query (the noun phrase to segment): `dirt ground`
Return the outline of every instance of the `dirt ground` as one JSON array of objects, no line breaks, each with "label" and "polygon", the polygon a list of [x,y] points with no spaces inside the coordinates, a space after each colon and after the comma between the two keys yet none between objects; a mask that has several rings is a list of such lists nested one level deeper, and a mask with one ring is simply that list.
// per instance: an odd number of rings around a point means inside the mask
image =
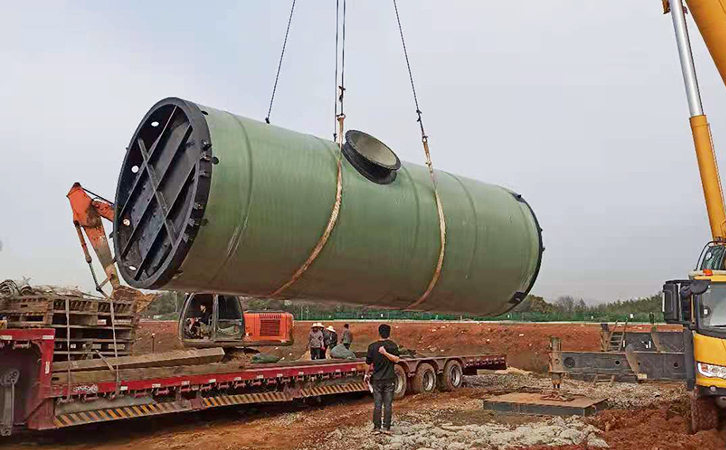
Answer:
[{"label": "dirt ground", "polygon": [[[455,450],[484,449],[541,450],[582,450],[606,447],[615,450],[689,450],[722,449],[726,446],[726,433],[713,431],[689,435],[686,419],[688,405],[681,386],[672,384],[629,385],[624,388],[618,384],[593,387],[591,383],[567,380],[565,388],[573,392],[595,391],[598,395],[613,397],[617,408],[605,411],[591,418],[557,418],[500,415],[482,409],[482,399],[499,393],[520,390],[535,390],[550,383],[546,377],[527,373],[511,373],[505,375],[487,374],[465,377],[465,387],[453,392],[408,396],[394,404],[394,436],[376,436],[371,434],[370,415],[372,407],[370,397],[362,394],[324,398],[321,403],[308,402],[271,406],[228,408],[195,413],[104,424],[12,437],[4,448],[18,450],[29,448],[79,450],[95,449],[112,450],[154,449],[167,450],[279,450],[341,450],[364,449],[418,450],[423,448]],[[629,398],[637,398],[637,406],[626,409],[617,406]],[[560,442],[566,444],[553,446],[543,444]]]},{"label": "dirt ground", "polygon": [[[600,344],[600,324],[551,323],[422,322],[395,322],[391,338],[399,345],[426,355],[469,354],[507,354],[509,365],[529,371],[542,372],[547,370],[549,336],[559,336],[563,341],[563,350],[580,351],[598,351]],[[156,352],[183,348],[177,338],[176,323],[169,321],[159,322],[141,322],[133,352],[142,353],[151,353],[153,332]],[[266,348],[262,350],[290,360],[297,360],[304,352],[309,328],[313,321],[295,321],[295,343],[290,347]],[[353,351],[365,351],[369,343],[377,339],[378,322],[349,322],[354,336]],[[650,325],[629,325],[629,331],[649,331]],[[340,337],[344,322],[324,322],[326,326],[333,325]],[[661,330],[678,330],[675,326],[659,326]]]},{"label": "dirt ground", "polygon": [[[151,449],[174,450],[272,450],[276,449],[317,450],[389,449],[394,450],[444,449],[581,450],[599,448],[622,450],[671,450],[722,449],[726,447],[726,430],[703,432],[693,435],[688,432],[688,402],[682,385],[676,383],[616,384],[595,384],[566,379],[564,388],[569,392],[596,397],[609,397],[611,408],[591,418],[553,418],[534,416],[510,416],[484,411],[482,403],[486,397],[508,392],[537,392],[549,387],[550,381],[544,375],[513,369],[504,374],[488,373],[465,377],[465,387],[454,392],[407,396],[394,404],[393,436],[375,436],[370,433],[371,397],[366,394],[352,394],[286,404],[222,408],[202,412],[87,426],[71,429],[15,436],[0,446],[12,450],[29,448],[80,450],[92,449],[113,450]],[[392,337],[402,346],[431,354],[464,353],[506,353],[512,366],[528,369],[542,369],[546,364],[547,342],[550,335],[562,336],[566,350],[597,350],[599,345],[599,324],[422,323],[395,323]],[[156,352],[179,348],[173,321],[142,324],[136,351],[151,352],[151,334],[154,334]],[[353,350],[362,351],[375,337],[376,323],[352,322],[351,327],[355,337]],[[279,355],[293,360],[302,354],[309,323],[297,322],[295,346],[275,349]],[[334,327],[342,330],[342,323],[335,322]]]}]

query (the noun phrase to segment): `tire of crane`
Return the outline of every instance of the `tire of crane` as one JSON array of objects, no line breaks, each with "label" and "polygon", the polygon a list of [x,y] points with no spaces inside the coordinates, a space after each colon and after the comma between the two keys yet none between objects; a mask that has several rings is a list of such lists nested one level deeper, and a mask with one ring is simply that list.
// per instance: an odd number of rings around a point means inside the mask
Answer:
[{"label": "tire of crane", "polygon": [[700,431],[705,431],[717,428],[719,419],[719,412],[713,397],[703,396],[705,397],[699,397],[695,390],[691,395],[690,407],[691,411],[691,430],[694,434]]},{"label": "tire of crane", "polygon": [[394,395],[393,397],[396,401],[402,398],[406,395],[409,385],[407,375],[405,370],[400,365],[395,365],[394,368],[395,378],[396,376],[394,391]]},{"label": "tire of crane", "polygon": [[438,378],[439,389],[443,391],[451,391],[461,387],[463,380],[463,366],[458,360],[451,360],[446,363],[443,373]]},{"label": "tire of crane", "polygon": [[435,391],[437,384],[437,377],[436,372],[432,365],[425,363],[420,363],[417,368],[414,376],[412,379],[412,392],[416,394],[429,393]]}]

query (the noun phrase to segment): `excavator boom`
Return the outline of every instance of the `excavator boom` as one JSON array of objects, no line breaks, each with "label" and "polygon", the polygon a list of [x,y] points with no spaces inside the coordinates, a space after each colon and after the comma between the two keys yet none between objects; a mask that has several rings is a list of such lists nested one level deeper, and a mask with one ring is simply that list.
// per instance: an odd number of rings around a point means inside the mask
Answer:
[{"label": "excavator boom", "polygon": [[[111,252],[102,219],[114,221],[114,205],[110,202],[99,197],[93,198],[89,195],[89,191],[85,190],[79,183],[75,182],[67,195],[73,214],[73,221],[86,261],[89,266],[97,291],[105,295],[102,289],[107,282],[113,287],[110,297],[115,300],[133,301],[137,302],[137,311],[142,311],[152,301],[156,298],[157,294],[145,294],[135,289],[121,285],[115,264],[115,260]],[[104,270],[105,278],[99,283],[92,264],[92,258],[89,252],[84,232]]]},{"label": "excavator boom", "polygon": [[[91,269],[98,290],[108,281],[114,290],[121,286],[118,275],[102,221],[102,217],[112,222],[114,218],[114,208],[112,204],[104,200],[91,198],[82,186],[75,182],[67,195],[73,212],[73,220],[85,258]],[[99,284],[91,264],[92,260],[83,233],[84,231],[105,272],[106,280]]]}]

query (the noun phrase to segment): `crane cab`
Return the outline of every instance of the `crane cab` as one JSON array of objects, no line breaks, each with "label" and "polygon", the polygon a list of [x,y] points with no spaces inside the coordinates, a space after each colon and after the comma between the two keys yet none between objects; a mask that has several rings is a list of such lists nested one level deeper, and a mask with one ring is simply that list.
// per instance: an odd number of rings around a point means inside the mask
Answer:
[{"label": "crane cab", "polygon": [[181,343],[186,347],[204,348],[209,347],[238,347],[277,346],[293,345],[294,341],[293,334],[294,320],[292,315],[286,312],[272,311],[247,312],[243,311],[241,300],[237,296],[212,293],[193,293],[186,297],[179,319],[178,330]]},{"label": "crane cab", "polygon": [[[695,432],[718,427],[720,413],[717,409],[726,409],[726,270],[701,269],[691,272],[688,280],[674,280],[666,282],[663,287],[663,307],[665,322],[684,326],[686,387],[692,392],[691,403],[691,429]],[[705,259],[723,259],[723,246],[717,246],[715,252]]]}]

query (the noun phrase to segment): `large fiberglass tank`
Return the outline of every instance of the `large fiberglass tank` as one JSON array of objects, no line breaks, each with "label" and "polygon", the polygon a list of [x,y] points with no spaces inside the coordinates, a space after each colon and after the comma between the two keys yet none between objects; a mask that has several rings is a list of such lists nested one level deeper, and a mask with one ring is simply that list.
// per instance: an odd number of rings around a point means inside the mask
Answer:
[{"label": "large fiberglass tank", "polygon": [[[523,300],[536,280],[543,251],[541,231],[533,212],[521,196],[503,188],[440,171],[435,172],[446,225],[443,265],[435,278],[441,249],[440,224],[431,181],[427,167],[400,161],[392,150],[365,132],[348,131],[342,154],[336,143],[171,97],[154,105],[140,123],[130,143],[118,181],[114,237],[118,265],[124,279],[135,288],[214,292],[253,296],[305,299],[399,309],[491,315],[503,313]],[[339,205],[337,220],[330,229],[333,205]],[[342,180],[340,200],[336,200],[338,181]],[[343,168],[338,177],[338,160]]]}]

